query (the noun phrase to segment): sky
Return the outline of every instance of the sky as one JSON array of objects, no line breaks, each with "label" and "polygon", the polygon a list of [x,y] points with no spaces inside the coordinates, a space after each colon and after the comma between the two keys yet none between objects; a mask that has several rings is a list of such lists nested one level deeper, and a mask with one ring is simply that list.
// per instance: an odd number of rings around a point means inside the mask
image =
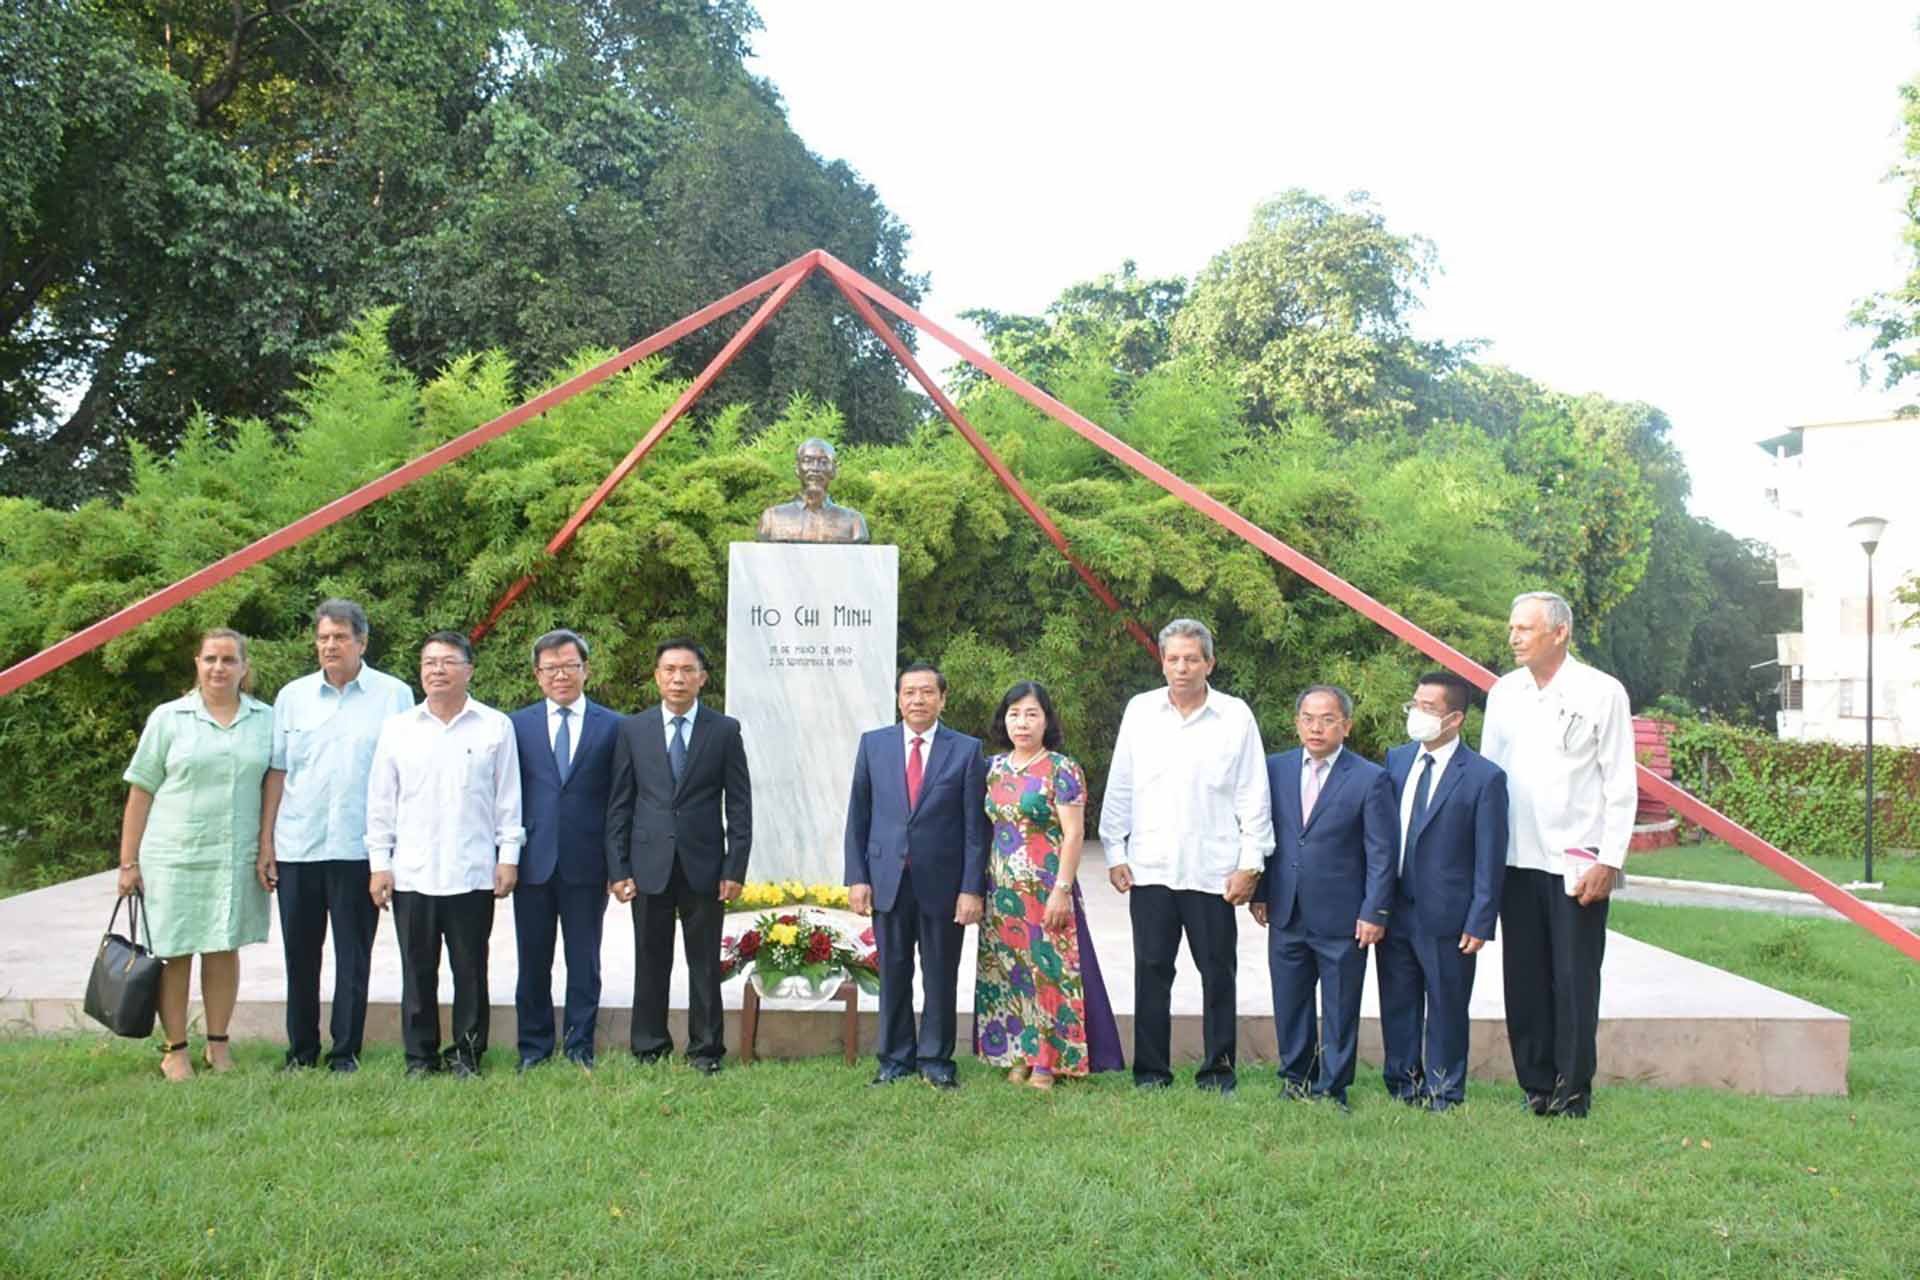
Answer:
[{"label": "sky", "polygon": [[[1037,314],[1066,287],[1136,261],[1143,274],[1192,276],[1243,235],[1259,202],[1293,186],[1333,198],[1368,191],[1392,230],[1431,239],[1441,265],[1414,320],[1420,337],[1486,342],[1481,356],[1566,391],[1650,402],[1668,413],[1694,481],[1693,511],[1743,536],[1765,536],[1764,456],[1754,443],[1792,424],[1882,416],[1915,397],[1862,386],[1857,366],[1869,336],[1845,323],[1854,302],[1905,279],[1903,187],[1885,177],[1902,158],[1900,85],[1920,71],[1919,5],[1846,0],[1824,5],[1624,2],[1602,7],[1525,3],[1158,3],[978,0],[962,5],[866,0],[762,0],[751,68],[781,90],[794,129],[817,154],[851,164],[912,231],[909,269],[931,277],[921,310],[979,344],[958,313],[972,307]],[[934,368],[951,358],[926,337],[920,351]]]}]

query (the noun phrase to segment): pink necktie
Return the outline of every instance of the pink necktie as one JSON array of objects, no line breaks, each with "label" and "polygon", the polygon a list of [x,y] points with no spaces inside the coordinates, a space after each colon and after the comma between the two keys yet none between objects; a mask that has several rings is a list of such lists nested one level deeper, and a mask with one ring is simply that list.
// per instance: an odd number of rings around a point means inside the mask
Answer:
[{"label": "pink necktie", "polygon": [[1327,764],[1320,760],[1313,760],[1310,764],[1309,773],[1302,800],[1302,816],[1303,826],[1310,821],[1314,807],[1320,794],[1323,774]]},{"label": "pink necktie", "polygon": [[916,808],[923,780],[922,739],[919,735],[912,739],[910,753],[906,769],[906,785],[910,811]]}]

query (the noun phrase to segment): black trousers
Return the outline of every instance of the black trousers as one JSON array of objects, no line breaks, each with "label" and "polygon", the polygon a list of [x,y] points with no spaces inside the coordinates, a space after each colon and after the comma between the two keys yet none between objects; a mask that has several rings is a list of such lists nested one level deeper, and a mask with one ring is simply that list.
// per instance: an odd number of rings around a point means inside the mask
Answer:
[{"label": "black trousers", "polygon": [[677,859],[663,894],[639,894],[632,903],[636,969],[630,1047],[636,1055],[649,1056],[671,1052],[673,1045],[666,1025],[674,951],[674,930],[677,917],[683,934],[688,963],[689,1000],[687,1058],[719,1061],[725,1052],[719,956],[725,909],[716,894],[693,892]]},{"label": "black trousers", "polygon": [[453,980],[452,1053],[476,1067],[487,1049],[490,1009],[487,976],[489,942],[496,902],[491,891],[482,890],[440,897],[411,891],[393,893],[392,907],[402,960],[402,1035],[408,1065],[432,1068],[439,1060],[440,1031],[437,995],[441,948],[444,943]]},{"label": "black trousers", "polygon": [[1554,1094],[1573,1101],[1590,1095],[1597,1058],[1596,1045],[1601,967],[1604,953],[1609,899],[1583,907],[1565,893],[1562,877],[1544,871],[1511,869],[1506,874],[1501,913],[1506,1021],[1518,1084],[1529,1094]]},{"label": "black trousers", "polygon": [[601,993],[601,953],[607,898],[605,882],[568,883],[555,874],[539,885],[520,881],[514,892],[514,918],[519,969],[516,990],[518,1052],[522,1059],[544,1060],[555,1051],[555,1028],[552,970],[557,938],[563,936],[567,978],[564,1011],[564,1052],[573,1057],[592,1057]]},{"label": "black trousers", "polygon": [[1219,894],[1136,884],[1127,895],[1133,932],[1136,984],[1134,1077],[1138,1083],[1170,1083],[1171,993],[1180,939],[1183,931],[1202,980],[1204,1058],[1196,1074],[1196,1083],[1215,1087],[1235,1082],[1237,1011],[1237,930],[1233,907]]},{"label": "black trousers", "polygon": [[286,1026],[289,1062],[317,1064],[320,1054],[320,995],[323,948],[331,920],[335,961],[328,1061],[337,1064],[357,1059],[363,1044],[371,958],[380,914],[368,891],[369,865],[364,859],[278,863],[277,900],[287,972]]},{"label": "black trousers", "polygon": [[[954,1078],[957,1017],[957,978],[966,928],[953,922],[953,911],[931,912],[914,892],[911,869],[904,870],[892,909],[873,913],[880,972],[880,1023],[877,1056],[882,1072],[918,1072],[931,1078]],[[925,1002],[916,1035],[913,1013],[913,981],[916,949],[918,954]]]}]

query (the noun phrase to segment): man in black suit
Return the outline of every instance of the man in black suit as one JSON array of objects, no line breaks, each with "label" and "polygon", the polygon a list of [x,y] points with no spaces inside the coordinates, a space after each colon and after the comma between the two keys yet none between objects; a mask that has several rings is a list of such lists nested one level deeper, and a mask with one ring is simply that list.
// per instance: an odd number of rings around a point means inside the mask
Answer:
[{"label": "man in black suit", "polygon": [[[844,838],[845,868],[851,910],[874,917],[881,979],[877,1085],[918,1074],[939,1090],[956,1088],[957,977],[967,926],[982,919],[990,828],[984,809],[985,763],[979,740],[938,722],[948,689],[944,675],[927,662],[908,666],[895,680],[901,721],[863,734],[857,753]],[[915,950],[919,954],[925,1005],[916,1037],[912,1009]]]},{"label": "man in black suit", "polygon": [[1492,937],[1502,897],[1508,836],[1508,799],[1505,773],[1459,739],[1471,688],[1463,678],[1447,671],[1422,675],[1406,711],[1409,742],[1388,752],[1386,766],[1398,803],[1399,854],[1391,927],[1376,952],[1386,1087],[1392,1095],[1410,1104],[1441,1112],[1463,1102],[1469,1046],[1469,1005],[1478,953]]},{"label": "man in black suit", "polygon": [[516,1000],[520,1070],[536,1066],[553,1055],[556,1036],[551,972],[557,935],[563,934],[567,972],[563,1051],[569,1060],[591,1071],[601,986],[600,958],[608,889],[604,834],[616,737],[622,717],[587,698],[588,644],[578,633],[562,629],[543,634],[533,645],[533,674],[545,697],[512,713],[519,759],[526,843],[513,902],[519,966]]},{"label": "man in black suit", "polygon": [[739,721],[701,705],[697,697],[709,678],[706,650],[689,638],[667,640],[657,647],[655,677],[663,702],[625,719],[616,740],[605,840],[608,879],[618,900],[632,904],[635,942],[635,992],[633,1000],[631,1050],[643,1063],[657,1060],[673,1050],[666,1024],[675,918],[683,931],[689,973],[688,1060],[698,1071],[718,1073],[725,1052],[719,966],[725,905],[739,895],[747,870],[751,840],[750,778]]},{"label": "man in black suit", "polygon": [[[1343,746],[1352,725],[1352,699],[1342,688],[1317,684],[1296,699],[1296,725],[1303,746],[1268,758],[1276,846],[1250,909],[1257,923],[1270,926],[1269,961],[1282,1080],[1290,1093],[1347,1107],[1347,1090],[1354,1078],[1361,999],[1365,980],[1365,949],[1379,942],[1387,930],[1394,845],[1392,788],[1383,769]],[[1313,994],[1318,983],[1322,1015],[1316,1036]]]}]

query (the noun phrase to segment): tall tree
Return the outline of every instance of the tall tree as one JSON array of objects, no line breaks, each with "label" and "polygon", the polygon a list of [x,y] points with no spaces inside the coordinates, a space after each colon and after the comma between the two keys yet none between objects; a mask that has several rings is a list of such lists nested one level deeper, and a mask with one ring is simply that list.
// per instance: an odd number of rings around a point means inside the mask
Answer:
[{"label": "tall tree", "polygon": [[[129,441],[170,449],[195,404],[223,416],[274,415],[324,345],[366,307],[393,304],[397,352],[422,375],[463,349],[501,347],[533,382],[586,346],[620,346],[805,250],[822,245],[912,301],[923,285],[904,271],[906,231],[855,173],[811,154],[789,128],[777,93],[742,65],[758,17],[736,0],[435,0],[429,21],[407,0],[123,3],[106,0],[0,0],[0,52],[8,82],[0,126],[0,490],[67,502],[122,482]],[[845,405],[855,438],[897,437],[916,417],[891,360],[816,291],[795,300],[761,352],[732,374],[730,395],[771,405],[802,389]],[[704,362],[732,330],[720,325],[673,354],[682,369]]]},{"label": "tall tree", "polygon": [[1343,207],[1296,188],[1258,207],[1245,240],[1221,252],[1202,270],[1172,327],[1176,346],[1228,374],[1245,396],[1256,420],[1271,422],[1291,411],[1317,414],[1345,438],[1399,426],[1414,406],[1412,389],[1455,356],[1446,346],[1414,340],[1407,319],[1436,262],[1434,248],[1425,238],[1394,233],[1364,193],[1351,194]]}]

